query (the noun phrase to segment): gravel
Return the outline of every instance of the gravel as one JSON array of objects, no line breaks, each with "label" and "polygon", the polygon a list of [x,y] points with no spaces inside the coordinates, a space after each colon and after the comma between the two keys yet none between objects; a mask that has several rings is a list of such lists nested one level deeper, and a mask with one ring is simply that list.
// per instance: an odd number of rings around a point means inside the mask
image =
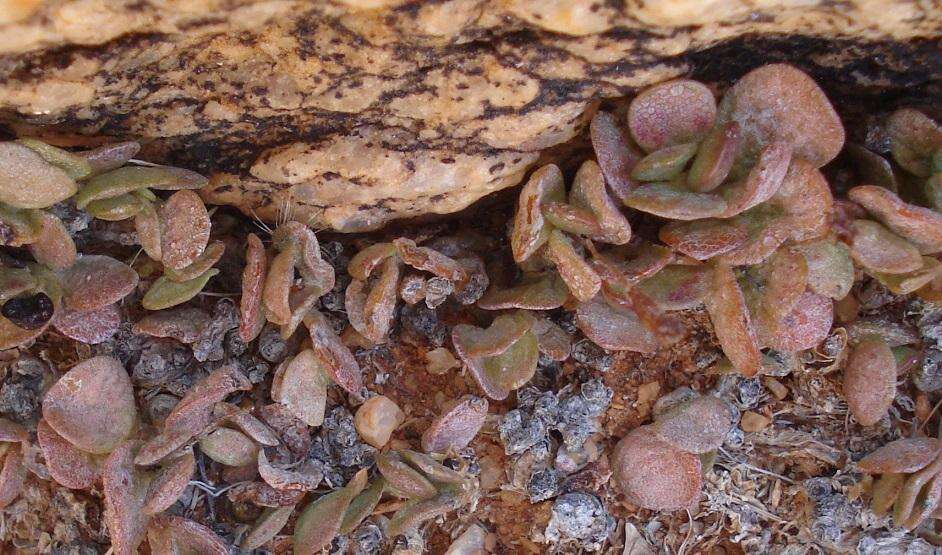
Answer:
[{"label": "gravel", "polygon": [[552,515],[545,533],[546,539],[552,542],[568,539],[580,540],[583,548],[590,551],[597,551],[614,531],[616,522],[596,496],[591,494],[579,492],[565,494],[557,498],[552,507]]}]

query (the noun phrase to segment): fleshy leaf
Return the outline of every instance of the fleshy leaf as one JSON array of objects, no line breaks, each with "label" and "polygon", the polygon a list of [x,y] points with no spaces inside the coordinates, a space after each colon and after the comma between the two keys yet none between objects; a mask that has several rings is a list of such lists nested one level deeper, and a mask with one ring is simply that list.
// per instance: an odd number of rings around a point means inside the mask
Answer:
[{"label": "fleshy leaf", "polygon": [[716,101],[711,91],[704,84],[688,79],[678,79],[658,84],[646,89],[633,99],[628,109],[628,126],[632,136],[639,145],[649,153],[668,146],[700,140],[713,125],[716,114]]},{"label": "fleshy leaf", "polygon": [[513,223],[513,230],[510,241],[514,260],[519,263],[528,259],[546,242],[549,236],[549,230],[544,220],[542,206],[545,202],[562,201],[565,197],[565,188],[562,174],[557,166],[550,164],[537,169],[531,176],[521,191]]},{"label": "fleshy leaf", "polygon": [[747,377],[755,375],[762,363],[755,332],[744,297],[732,268],[724,264],[713,264],[713,276],[711,292],[705,299],[706,308],[713,323],[714,331],[723,351],[738,371]]},{"label": "fleshy leaf", "polygon": [[861,425],[866,426],[874,425],[886,414],[894,399],[896,390],[896,363],[892,352],[886,342],[876,336],[868,336],[853,347],[845,366],[843,390],[850,412]]}]

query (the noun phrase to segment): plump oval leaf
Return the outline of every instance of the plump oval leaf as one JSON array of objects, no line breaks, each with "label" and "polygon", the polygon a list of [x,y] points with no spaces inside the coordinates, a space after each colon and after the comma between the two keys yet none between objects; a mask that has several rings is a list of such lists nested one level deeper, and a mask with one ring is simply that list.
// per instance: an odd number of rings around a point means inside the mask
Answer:
[{"label": "plump oval leaf", "polygon": [[517,209],[514,216],[513,229],[510,242],[514,260],[519,263],[528,259],[548,240],[549,230],[545,222],[542,211],[542,204],[549,202],[561,202],[565,197],[565,188],[562,174],[557,166],[550,164],[537,169],[531,176],[519,195]]},{"label": "plump oval leaf", "polygon": [[712,93],[704,84],[688,79],[678,79],[658,84],[646,89],[632,100],[628,112],[628,126],[632,136],[639,145],[649,153],[668,146],[700,140],[713,125],[716,114],[716,102]]},{"label": "plump oval leaf", "polygon": [[136,421],[136,406],[131,382],[127,372],[117,359],[104,356],[97,356],[77,364],[57,381],[46,393],[42,406],[43,417],[56,432],[81,450],[98,454],[110,452],[130,434]]},{"label": "plump oval leaf", "polygon": [[858,342],[852,349],[845,366],[843,390],[850,412],[861,425],[868,426],[876,424],[887,412],[895,397],[896,385],[896,362],[892,352],[886,342],[877,336],[869,336]]},{"label": "plump oval leaf", "polygon": [[137,286],[139,279],[138,275],[130,266],[108,256],[98,255],[83,255],[70,267],[62,273],[62,284],[64,291],[63,302],[67,308],[80,311],[93,310],[116,303],[132,292]]},{"label": "plump oval leaf", "polygon": [[650,427],[644,426],[631,431],[619,441],[614,450],[612,460],[614,484],[625,496],[629,502],[644,508],[654,510],[675,510],[689,507],[699,498],[701,487],[701,463],[698,456],[681,450],[660,439]]},{"label": "plump oval leaf", "polygon": [[161,207],[158,214],[160,222],[162,262],[167,267],[178,270],[182,269],[190,265],[202,254],[208,243],[211,225],[207,209],[197,193],[187,190],[180,190],[171,195]]},{"label": "plump oval leaf", "polygon": [[62,201],[76,193],[77,186],[74,180],[63,170],[49,163],[33,150],[17,142],[0,142],[0,202],[16,208],[45,208]]}]

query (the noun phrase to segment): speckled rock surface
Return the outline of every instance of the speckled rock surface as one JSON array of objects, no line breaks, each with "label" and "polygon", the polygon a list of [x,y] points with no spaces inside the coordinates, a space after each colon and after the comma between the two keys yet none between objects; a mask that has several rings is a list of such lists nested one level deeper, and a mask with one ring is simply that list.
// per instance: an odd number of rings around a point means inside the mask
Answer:
[{"label": "speckled rock surface", "polygon": [[942,25],[942,8],[937,3],[912,1],[698,0],[647,1],[555,0],[324,1],[170,0],[0,0],[0,119],[11,133],[42,135],[61,144],[95,144],[113,137],[140,139],[145,145],[141,158],[168,161],[212,175],[203,197],[272,220],[289,206],[292,217],[319,227],[353,231],[375,228],[392,219],[457,211],[489,193],[518,183],[546,148],[565,143],[580,132],[599,99],[623,97],[642,86],[692,72],[702,79],[724,81],[772,59],[795,61],[826,85],[829,93],[858,95],[879,90],[882,98],[940,84],[942,61],[938,42]]}]

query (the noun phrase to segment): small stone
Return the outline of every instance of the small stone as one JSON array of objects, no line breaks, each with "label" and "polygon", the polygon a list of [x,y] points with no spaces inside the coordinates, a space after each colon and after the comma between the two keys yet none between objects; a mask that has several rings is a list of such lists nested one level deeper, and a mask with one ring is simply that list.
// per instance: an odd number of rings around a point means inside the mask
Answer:
[{"label": "small stone", "polygon": [[559,484],[559,477],[553,469],[548,468],[536,472],[532,474],[527,484],[527,493],[531,503],[535,503],[543,501],[557,495]]},{"label": "small stone", "polygon": [[545,423],[538,419],[526,419],[521,411],[515,409],[506,413],[499,424],[499,434],[507,455],[523,453],[544,439],[547,432]]},{"label": "small stone", "polygon": [[395,430],[405,419],[405,415],[395,402],[385,396],[379,395],[369,399],[360,406],[355,415],[355,428],[365,442],[376,448],[381,448],[388,442],[391,435]]},{"label": "small stone", "polygon": [[638,388],[637,399],[637,404],[649,404],[656,400],[660,391],[660,383],[656,381],[649,382],[642,385]]},{"label": "small stone", "polygon": [[748,432],[757,432],[762,430],[771,424],[771,419],[764,415],[751,411],[747,411],[743,413],[740,422],[740,426],[743,431]]},{"label": "small stone", "polygon": [[763,378],[763,383],[765,386],[773,395],[778,400],[783,400],[788,395],[789,391],[786,386],[774,378],[767,376]]},{"label": "small stone", "polygon": [[425,290],[425,303],[429,309],[434,309],[441,305],[454,290],[454,283],[447,279],[440,277],[434,277],[427,280]]},{"label": "small stone", "polygon": [[443,374],[458,366],[458,361],[450,351],[443,347],[439,347],[425,353],[428,361],[427,369],[429,373],[437,375]]}]

